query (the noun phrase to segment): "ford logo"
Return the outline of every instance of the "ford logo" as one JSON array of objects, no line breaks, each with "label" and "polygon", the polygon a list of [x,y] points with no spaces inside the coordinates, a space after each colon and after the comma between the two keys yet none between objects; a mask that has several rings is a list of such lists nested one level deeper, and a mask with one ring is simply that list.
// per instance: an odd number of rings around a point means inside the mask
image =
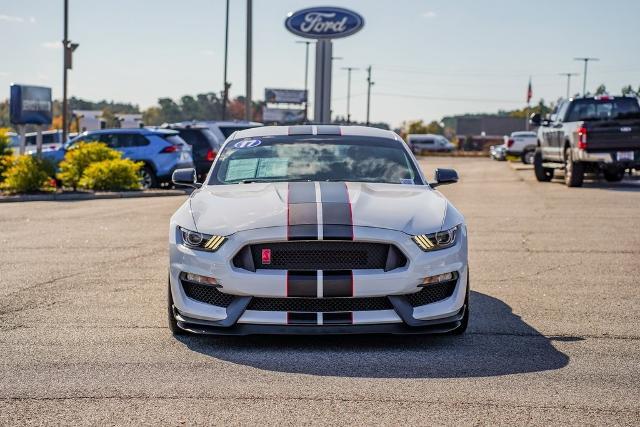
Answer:
[{"label": "ford logo", "polygon": [[329,39],[345,37],[353,34],[359,31],[364,25],[364,19],[357,13],[343,8],[333,7],[313,7],[289,13],[285,23],[286,28],[291,32],[302,37],[318,39]]}]

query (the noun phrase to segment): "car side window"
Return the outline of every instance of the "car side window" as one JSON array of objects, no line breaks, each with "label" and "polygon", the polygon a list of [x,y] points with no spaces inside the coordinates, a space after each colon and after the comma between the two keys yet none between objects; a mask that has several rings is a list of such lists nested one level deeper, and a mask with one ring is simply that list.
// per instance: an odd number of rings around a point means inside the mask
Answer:
[{"label": "car side window", "polygon": [[556,117],[556,121],[559,122],[565,121],[564,120],[569,104],[569,102],[563,102],[560,106],[557,113]]},{"label": "car side window", "polygon": [[131,146],[134,147],[139,147],[149,145],[149,140],[143,135],[138,134],[134,134],[132,135],[131,136]]}]

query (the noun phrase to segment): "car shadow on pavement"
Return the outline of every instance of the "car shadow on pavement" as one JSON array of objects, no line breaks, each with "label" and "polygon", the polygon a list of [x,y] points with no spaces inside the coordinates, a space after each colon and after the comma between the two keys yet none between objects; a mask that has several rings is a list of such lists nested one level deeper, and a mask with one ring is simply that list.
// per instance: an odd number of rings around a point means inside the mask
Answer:
[{"label": "car shadow on pavement", "polygon": [[463,336],[419,335],[277,336],[256,336],[234,337],[196,336],[180,337],[179,340],[191,350],[217,359],[270,371],[326,376],[373,378],[453,378],[494,376],[560,369],[568,364],[569,357],[555,348],[551,342],[551,338],[547,338],[514,314],[509,306],[500,300],[485,294],[472,291],[470,327]]}]

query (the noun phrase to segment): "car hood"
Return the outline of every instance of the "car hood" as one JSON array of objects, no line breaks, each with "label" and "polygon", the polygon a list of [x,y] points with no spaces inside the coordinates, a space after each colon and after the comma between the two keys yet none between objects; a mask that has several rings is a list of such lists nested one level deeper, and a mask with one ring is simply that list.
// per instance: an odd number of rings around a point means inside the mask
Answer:
[{"label": "car hood", "polygon": [[[192,193],[190,201],[191,212],[198,231],[209,234],[222,235],[230,235],[239,231],[269,227],[287,226],[289,219],[290,186],[286,183],[252,183],[248,184],[206,186]],[[426,233],[441,230],[449,203],[443,195],[427,186],[392,184],[347,182],[346,186],[351,210],[351,221],[354,226],[383,228],[413,234]],[[324,220],[322,224],[332,224]]]}]

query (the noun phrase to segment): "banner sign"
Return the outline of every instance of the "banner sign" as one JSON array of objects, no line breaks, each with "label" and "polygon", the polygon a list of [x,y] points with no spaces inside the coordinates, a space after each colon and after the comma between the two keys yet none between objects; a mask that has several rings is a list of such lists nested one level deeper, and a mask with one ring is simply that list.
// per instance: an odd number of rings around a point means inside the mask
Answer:
[{"label": "banner sign", "polygon": [[291,32],[302,37],[317,39],[331,39],[349,36],[359,31],[364,25],[364,19],[357,13],[344,8],[332,7],[313,7],[294,12],[289,13],[285,22],[286,28]]},{"label": "banner sign", "polygon": [[301,104],[307,102],[307,94],[305,90],[285,89],[265,88],[265,101],[269,103],[282,103]]},{"label": "banner sign", "polygon": [[12,84],[10,88],[10,120],[12,124],[17,125],[29,124],[44,125],[50,125],[52,122],[52,101],[51,88],[46,87]]},{"label": "banner sign", "polygon": [[275,122],[284,124],[289,123],[296,123],[304,121],[304,110],[292,109],[264,108],[263,113],[263,122],[268,123]]}]

